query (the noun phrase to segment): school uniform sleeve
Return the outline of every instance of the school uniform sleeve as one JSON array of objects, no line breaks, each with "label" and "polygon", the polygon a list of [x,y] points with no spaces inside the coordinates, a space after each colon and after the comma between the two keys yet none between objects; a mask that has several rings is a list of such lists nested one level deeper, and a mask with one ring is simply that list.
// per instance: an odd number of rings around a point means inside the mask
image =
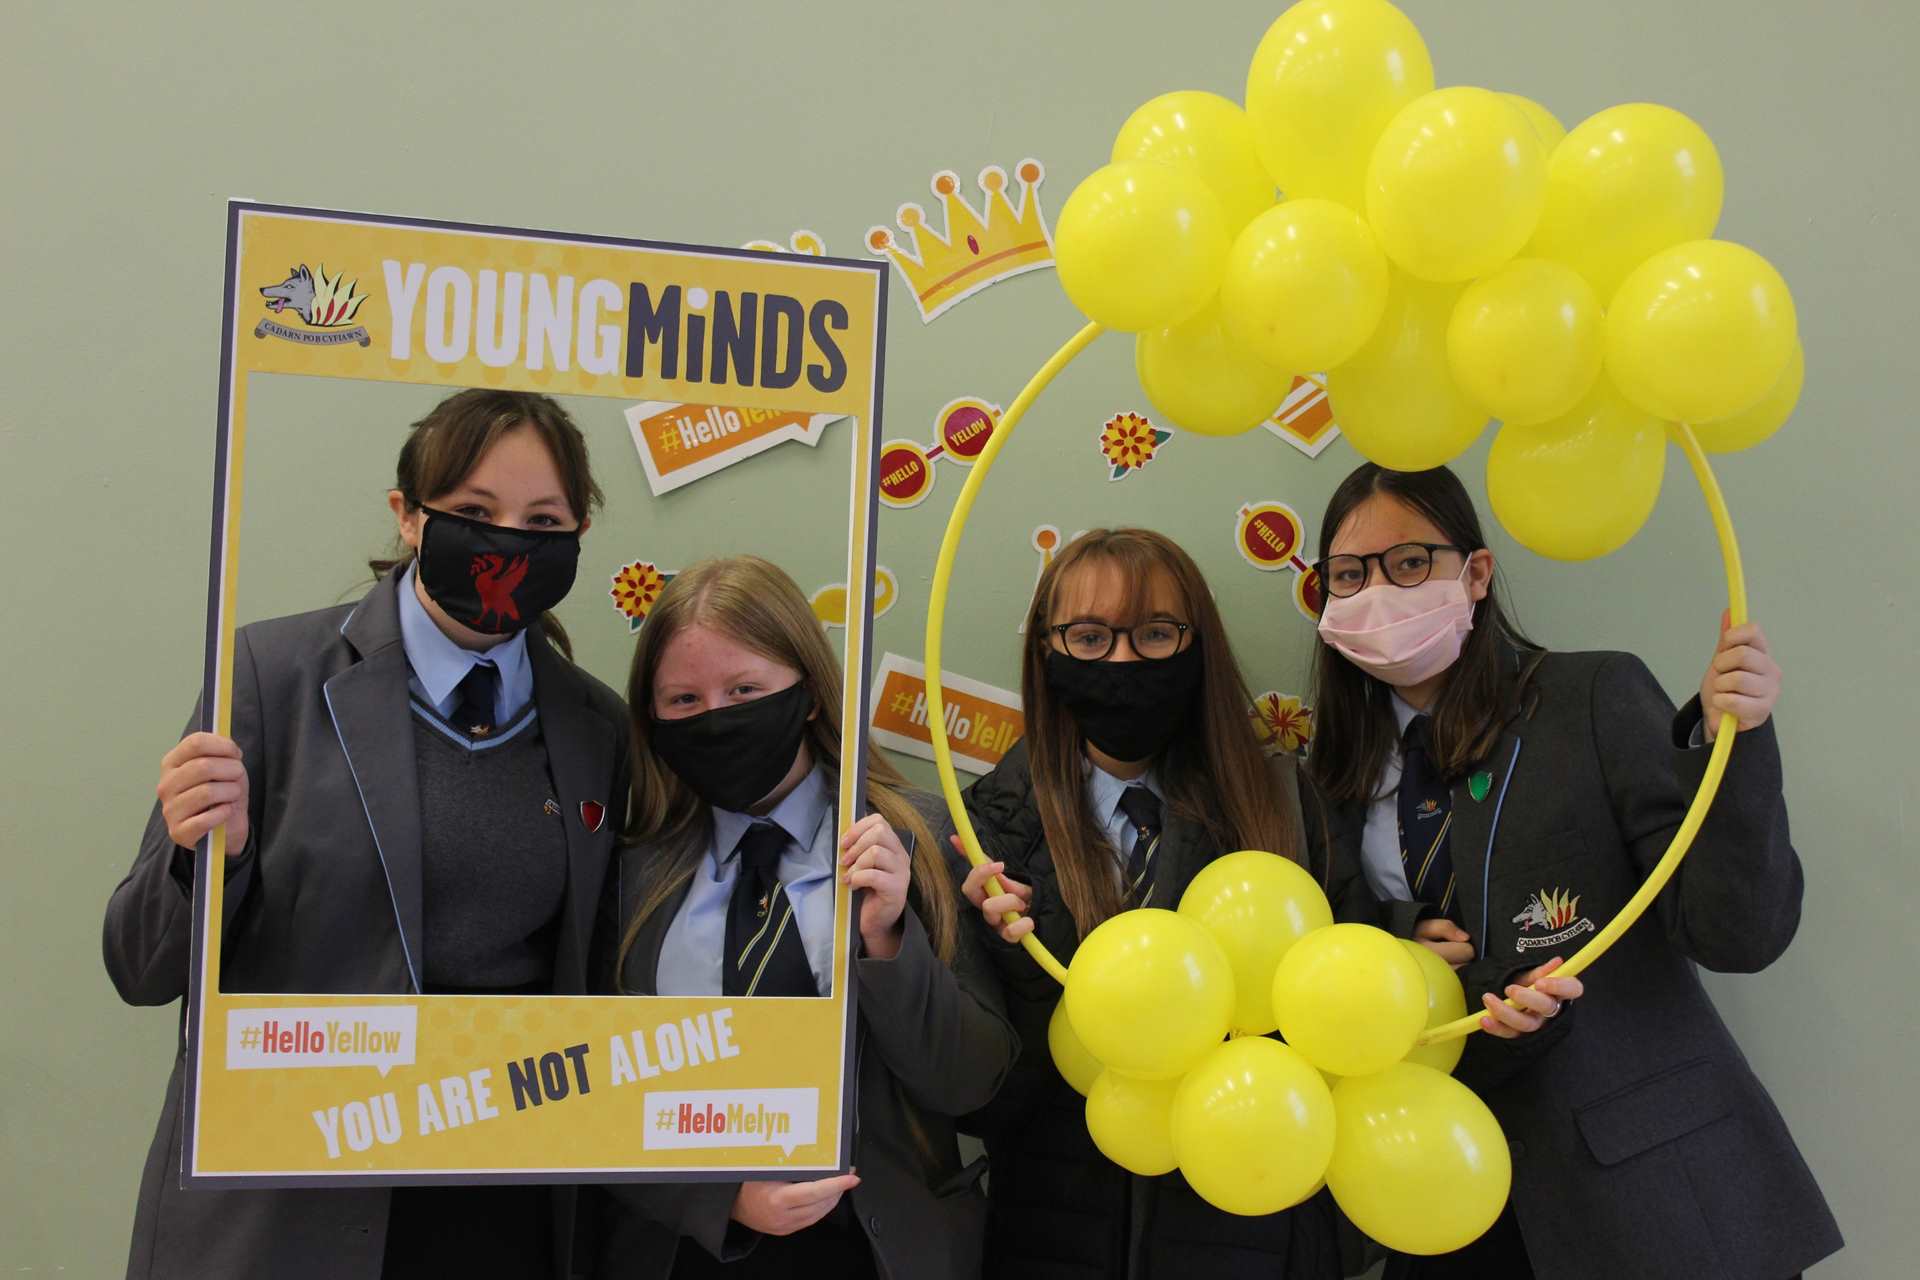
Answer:
[{"label": "school uniform sleeve", "polygon": [[[1047,1037],[1053,1009],[1064,994],[1060,984],[1039,967],[1020,945],[1006,943],[988,925],[979,911],[964,910],[962,933],[971,935],[970,949],[984,960],[979,970],[983,983],[993,988],[996,1007],[1003,1008],[1014,1037],[1015,1054],[1005,1077],[992,1100],[958,1121],[961,1131],[983,1138],[1019,1129],[1057,1078]],[[1063,907],[1050,902],[1038,902],[1032,915],[1038,935],[1059,955],[1070,955],[1073,925]],[[968,793],[969,809],[988,857],[1008,862],[1008,875],[1021,879],[1020,855],[996,846],[999,834],[990,824],[990,816],[973,805],[974,794]],[[956,866],[955,876],[964,879],[964,867]]]},{"label": "school uniform sleeve", "polygon": [[696,1183],[606,1183],[601,1189],[615,1202],[671,1234],[688,1238],[720,1262],[736,1262],[748,1256],[761,1234],[733,1220],[730,1215],[741,1184],[735,1182],[704,1182]]},{"label": "school uniform sleeve", "polygon": [[1361,923],[1383,928],[1399,937],[1409,937],[1418,918],[1419,903],[1385,904],[1379,902],[1366,882],[1360,864],[1360,825],[1351,806],[1332,806],[1313,784],[1304,769],[1297,774],[1309,871],[1326,891],[1336,923]]},{"label": "school uniform sleeve", "polygon": [[[1777,739],[1772,720],[1737,736],[1721,788],[1687,856],[1655,902],[1659,923],[1676,948],[1702,966],[1720,972],[1757,972],[1782,955],[1798,929],[1803,891],[1803,870],[1790,840]],[[1642,875],[1651,870],[1668,848],[1704,775],[1710,751],[1685,747],[1688,716],[1678,716],[1649,670],[1633,655],[1618,654],[1597,670],[1593,688],[1594,743],[1622,839]],[[1699,716],[1697,702],[1690,705],[1693,720]]]},{"label": "school uniform sleeve", "polygon": [[[163,812],[156,800],[132,868],[110,896],[103,925],[103,957],[108,974],[124,1001],[136,1005],[163,1005],[185,996],[189,976],[194,851],[173,844]],[[256,852],[262,840],[265,756],[258,674],[246,629],[236,632],[230,728],[249,775],[249,846],[239,857],[226,859],[222,927],[229,928],[247,901],[258,861]],[[202,715],[198,702],[182,738],[198,730]]]},{"label": "school uniform sleeve", "polygon": [[[1017,1054],[1019,1044],[1007,1017],[999,985],[993,980],[976,931],[966,928],[965,912],[957,921],[955,950],[951,968],[937,956],[913,902],[902,914],[903,938],[893,959],[862,957],[855,962],[861,1017],[870,1045],[917,1106],[936,1114],[956,1116],[984,1107],[1000,1089]],[[949,817],[928,814],[935,841],[953,883],[961,858],[951,852],[950,837],[955,829]]]},{"label": "school uniform sleeve", "polygon": [[[1579,1000],[1563,1003],[1560,1014],[1545,1021],[1537,1031],[1508,1039],[1481,1031],[1468,1034],[1464,1051],[1453,1075],[1478,1095],[1500,1086],[1536,1065],[1574,1031],[1578,1021]],[[1487,1016],[1479,997],[1483,991],[1505,997],[1505,989],[1533,967],[1533,963],[1516,966],[1510,957],[1493,957],[1471,961],[1458,971],[1466,993],[1469,1015]]]}]

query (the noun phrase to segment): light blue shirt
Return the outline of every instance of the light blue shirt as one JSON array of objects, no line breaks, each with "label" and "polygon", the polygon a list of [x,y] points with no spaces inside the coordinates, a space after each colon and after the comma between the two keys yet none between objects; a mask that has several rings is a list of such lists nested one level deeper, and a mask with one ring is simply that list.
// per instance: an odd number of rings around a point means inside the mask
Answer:
[{"label": "light blue shirt", "polygon": [[1362,866],[1365,877],[1376,898],[1382,901],[1413,901],[1413,896],[1407,881],[1399,834],[1398,791],[1402,768],[1399,744],[1404,738],[1407,727],[1420,712],[1395,693],[1390,697],[1397,728],[1394,748],[1384,768],[1378,790],[1368,807],[1362,837]]},{"label": "light blue shirt", "polygon": [[[833,969],[834,900],[838,859],[832,797],[818,765],[766,817],[789,837],[777,866],[819,992],[830,993]],[[655,986],[660,995],[708,996],[721,994],[727,915],[735,881],[741,867],[738,845],[755,818],[748,814],[713,808],[714,841],[698,865],[687,895],[663,939]]]},{"label": "light blue shirt", "polygon": [[1124,792],[1131,787],[1143,787],[1164,804],[1164,794],[1154,773],[1150,769],[1138,779],[1124,780],[1116,777],[1089,761],[1085,785],[1087,798],[1094,818],[1106,833],[1116,857],[1116,864],[1123,872],[1139,834],[1119,804]]},{"label": "light blue shirt", "polygon": [[491,664],[499,673],[494,724],[504,726],[533,697],[533,678],[523,630],[484,651],[466,650],[450,639],[430,617],[415,592],[416,564],[410,564],[397,584],[399,618],[404,650],[412,671],[409,686],[414,694],[447,718],[456,710],[458,684],[476,664]]},{"label": "light blue shirt", "polygon": [[[1413,718],[1421,713],[1395,693],[1390,697],[1397,728],[1396,743],[1383,771],[1379,789],[1368,807],[1362,837],[1362,868],[1369,887],[1380,901],[1411,901],[1415,899],[1408,884],[1401,848],[1397,794],[1402,771],[1400,744]],[[1704,745],[1703,727],[1696,724],[1689,745],[1695,748]]]}]

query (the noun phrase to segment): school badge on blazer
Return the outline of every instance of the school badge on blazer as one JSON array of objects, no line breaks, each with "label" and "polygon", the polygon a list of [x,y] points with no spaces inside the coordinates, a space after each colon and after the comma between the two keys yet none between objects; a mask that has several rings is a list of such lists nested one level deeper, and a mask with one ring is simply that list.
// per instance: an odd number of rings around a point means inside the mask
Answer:
[{"label": "school badge on blazer", "polygon": [[590,833],[598,833],[605,821],[605,807],[602,803],[591,801],[581,801],[580,806],[580,814],[584,825]]},{"label": "school badge on blazer", "polygon": [[[1535,893],[1524,908],[1512,921],[1521,930],[1515,946],[1521,950],[1555,947],[1575,937],[1594,931],[1595,927],[1591,919],[1578,913],[1580,897],[1562,889],[1542,890]],[[1531,936],[1534,930],[1547,930],[1543,935]]]}]

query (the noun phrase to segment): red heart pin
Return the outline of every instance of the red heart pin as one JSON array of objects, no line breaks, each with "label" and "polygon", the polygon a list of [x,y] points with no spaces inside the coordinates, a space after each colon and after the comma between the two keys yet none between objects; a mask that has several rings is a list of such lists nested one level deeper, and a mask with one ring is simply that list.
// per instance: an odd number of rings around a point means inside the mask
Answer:
[{"label": "red heart pin", "polygon": [[601,829],[605,818],[605,806],[599,802],[589,801],[583,801],[580,805],[580,812],[583,823],[589,832],[596,833]]}]

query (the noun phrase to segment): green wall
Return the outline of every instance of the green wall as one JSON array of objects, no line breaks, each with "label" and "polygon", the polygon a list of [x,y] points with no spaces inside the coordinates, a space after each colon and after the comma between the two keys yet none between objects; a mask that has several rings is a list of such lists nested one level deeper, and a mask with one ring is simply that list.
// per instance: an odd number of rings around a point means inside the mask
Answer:
[{"label": "green wall", "polygon": [[[726,245],[810,227],[846,256],[937,170],[1045,162],[1044,204],[1055,212],[1134,104],[1166,88],[1205,87],[1238,96],[1252,47],[1280,5],[1096,3],[613,5],[55,5],[17,1],[4,7],[4,166],[0,516],[14,624],[0,641],[0,811],[9,878],[0,962],[11,976],[0,1058],[0,1262],[10,1274],[115,1274],[174,1036],[175,1012],[121,1007],[97,959],[100,909],[133,854],[157,767],[192,702],[199,673],[225,201],[227,196]],[[1482,83],[1536,96],[1569,123],[1615,101],[1657,99],[1694,114],[1720,144],[1729,188],[1722,233],[1768,253],[1796,289],[1809,367],[1807,395],[1787,432],[1719,469],[1742,534],[1755,605],[1789,677],[1779,719],[1808,890],[1798,945],[1763,976],[1710,979],[1718,1003],[1792,1124],[1852,1243],[1820,1276],[1900,1275],[1920,1173],[1913,1123],[1908,901],[1916,889],[1907,731],[1920,709],[1905,677],[1917,617],[1909,554],[1915,451],[1899,389],[1920,284],[1911,243],[1914,8],[1624,0],[1612,5],[1411,0],[1444,83]],[[1125,340],[1108,337],[1063,378],[1011,444],[979,504],[955,581],[950,668],[1000,685],[1016,684],[1016,623],[1037,569],[1032,526],[1143,522],[1180,538],[1206,567],[1255,688],[1301,691],[1311,636],[1278,575],[1255,573],[1232,550],[1234,511],[1245,500],[1285,499],[1311,521],[1355,455],[1341,442],[1311,462],[1265,432],[1224,442],[1177,436],[1143,473],[1108,482],[1093,441],[1104,418],[1143,403]],[[255,443],[245,614],[316,607],[353,590],[391,529],[382,504],[399,425],[435,397],[425,390],[285,378],[256,389],[258,413],[310,431]],[[590,667],[619,684],[631,641],[604,594],[610,568],[665,540],[698,552],[772,549],[810,589],[836,576],[845,470],[789,444],[672,510],[730,510],[709,538],[664,534],[612,401],[578,402],[616,506],[594,531],[567,617]],[[1703,509],[1677,454],[1658,511],[1631,546],[1597,565],[1551,565],[1494,538],[1526,627],[1553,646],[1633,648],[1683,699],[1711,649],[1722,587]],[[928,439],[937,407],[960,394],[1008,404],[1031,369],[1077,326],[1051,271],[1013,279],[924,326],[894,281],[885,435]],[[964,473],[947,463],[928,502],[882,518],[879,559],[901,576],[901,600],[879,624],[879,647],[917,658],[934,548]],[[1459,464],[1478,493],[1488,441]]]}]

